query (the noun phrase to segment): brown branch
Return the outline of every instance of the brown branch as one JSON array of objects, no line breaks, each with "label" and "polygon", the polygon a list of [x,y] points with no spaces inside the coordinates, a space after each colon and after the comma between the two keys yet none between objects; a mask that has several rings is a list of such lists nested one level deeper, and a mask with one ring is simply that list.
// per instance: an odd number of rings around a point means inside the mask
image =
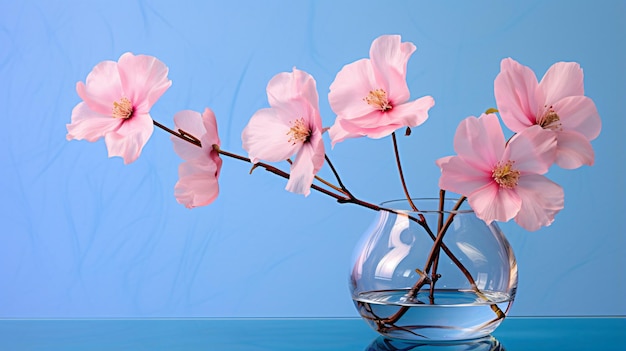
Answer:
[{"label": "brown branch", "polygon": [[[414,212],[418,212],[419,211],[413,202],[408,190],[405,179],[403,173],[401,163],[397,142],[396,135],[394,131],[392,134],[392,138],[395,157],[398,170],[402,186],[406,197],[410,205]],[[424,221],[423,215],[419,214],[420,218]]]},{"label": "brown branch", "polygon": [[178,129],[178,132],[175,131],[165,126],[154,120],[153,119],[153,124],[157,127],[183,140],[195,145],[199,147],[202,147],[201,141],[196,137],[192,135],[181,129]]},{"label": "brown branch", "polygon": [[355,198],[345,186],[342,181],[336,169],[328,156],[325,153],[325,157],[326,161],[335,177],[341,188],[341,191],[345,193],[347,195],[352,198]]},{"label": "brown branch", "polygon": [[[431,280],[429,295],[430,303],[433,304],[435,303],[434,298],[435,285],[440,276],[437,272],[440,254],[440,250],[437,250],[432,267]],[[441,189],[440,190],[439,194],[438,215],[437,231],[440,232],[443,226],[444,209],[445,201],[445,190]]]}]

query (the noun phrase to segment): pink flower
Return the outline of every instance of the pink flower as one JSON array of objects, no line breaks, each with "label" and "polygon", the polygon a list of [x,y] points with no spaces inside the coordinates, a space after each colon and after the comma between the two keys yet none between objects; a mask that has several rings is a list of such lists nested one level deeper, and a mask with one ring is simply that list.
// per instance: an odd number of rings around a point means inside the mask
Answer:
[{"label": "pink flower", "polygon": [[553,133],[548,133],[538,127],[530,127],[515,136],[506,145],[503,133],[496,115],[490,114],[479,117],[469,117],[461,122],[455,134],[454,148],[458,155],[445,157],[436,161],[442,172],[438,185],[442,188],[465,196],[478,217],[488,223],[495,220],[504,222],[514,218],[519,225],[528,230],[533,231],[552,223],[556,214],[563,208],[564,196],[562,188],[542,175],[547,172],[554,158],[556,140]]},{"label": "pink flower", "polygon": [[337,115],[336,123],[328,130],[333,145],[348,138],[367,136],[371,138],[382,138],[403,127],[414,127],[423,123],[428,117],[428,111],[434,104],[434,99],[428,95],[408,103],[410,94],[406,80],[406,68],[408,60],[416,48],[412,43],[408,42],[401,43],[401,37],[397,35],[384,35],[374,40],[370,49],[370,59],[362,59],[347,65],[339,72],[330,87],[329,102],[332,109]]},{"label": "pink flower", "polygon": [[601,128],[601,121],[593,101],[584,95],[583,78],[583,71],[577,63],[571,62],[558,62],[551,66],[539,83],[531,69],[510,58],[501,61],[501,71],[495,79],[494,88],[496,102],[504,123],[513,131],[518,133],[531,126],[538,125],[554,134],[557,139],[556,163],[562,168],[571,169],[577,168],[585,164],[590,165],[594,164],[594,152],[590,142],[599,135]]},{"label": "pink flower", "polygon": [[151,107],[170,86],[171,82],[167,77],[168,69],[162,62],[152,56],[140,55],[136,56],[131,53],[125,53],[119,58],[118,62],[104,61],[96,65],[87,77],[86,83],[78,82],[76,86],[77,93],[83,100],[72,111],[72,123],[67,125],[67,140],[78,139],[84,139],[93,142],[104,136],[107,147],[109,157],[118,156],[123,157],[125,165],[134,161],[139,157],[143,147],[153,132],[153,122],[149,112]]},{"label": "pink flower", "polygon": [[218,179],[222,164],[222,160],[213,145],[221,146],[217,130],[217,125],[214,113],[207,107],[201,116],[198,112],[186,110],[178,112],[174,117],[176,129],[181,129],[201,140],[202,148],[174,136],[171,137],[176,154],[187,161],[179,165],[179,180],[175,186],[175,196],[178,202],[189,208],[208,205],[217,198],[219,191]]},{"label": "pink flower", "polygon": [[273,77],[268,84],[267,89],[268,100],[271,107],[259,110],[252,117],[242,133],[243,148],[247,151],[252,163],[256,163],[262,160],[277,162],[289,159],[292,155],[297,154],[291,166],[290,176],[286,186],[288,191],[308,196],[315,175],[323,165],[325,153],[322,137],[322,130],[315,79],[307,73],[294,68],[292,73],[280,73]]}]

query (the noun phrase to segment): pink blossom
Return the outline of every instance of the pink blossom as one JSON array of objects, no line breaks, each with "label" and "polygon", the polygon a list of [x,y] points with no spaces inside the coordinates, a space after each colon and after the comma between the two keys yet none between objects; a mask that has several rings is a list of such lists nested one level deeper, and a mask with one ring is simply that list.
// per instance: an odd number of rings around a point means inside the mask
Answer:
[{"label": "pink blossom", "polygon": [[152,106],[171,85],[171,81],[167,79],[168,68],[160,61],[153,56],[140,55],[136,56],[131,53],[124,53],[117,62],[111,61],[104,61],[96,65],[87,77],[86,82],[78,82],[76,86],[77,93],[84,100],[76,105],[72,112],[71,123],[67,125],[67,140],[78,139],[84,139],[93,142],[104,136],[109,157],[118,156],[123,158],[125,164],[133,162],[138,158],[143,147],[153,132],[153,122],[149,112]]},{"label": "pink blossom", "polygon": [[423,123],[428,117],[428,111],[434,104],[434,99],[430,96],[425,96],[409,102],[410,94],[406,80],[406,68],[408,60],[416,48],[411,42],[402,43],[400,35],[384,35],[374,40],[370,49],[370,59],[362,59],[347,65],[339,72],[330,87],[329,102],[332,109],[337,115],[336,123],[328,130],[333,145],[348,138],[367,136],[371,138],[382,138],[403,127],[414,127]]},{"label": "pink blossom", "polygon": [[181,129],[201,140],[202,148],[174,136],[171,137],[176,153],[185,160],[179,167],[179,180],[175,186],[175,196],[178,202],[189,208],[208,205],[217,198],[219,191],[218,179],[223,161],[212,145],[220,146],[216,120],[213,111],[206,108],[202,115],[198,112],[186,110],[175,114],[174,119],[176,128]]},{"label": "pink blossom", "polygon": [[557,139],[556,163],[562,168],[571,169],[577,168],[585,164],[590,165],[594,164],[594,152],[590,142],[599,135],[601,128],[601,121],[593,101],[584,95],[583,78],[583,71],[577,63],[571,62],[558,62],[551,66],[539,83],[531,68],[522,65],[509,57],[501,61],[501,71],[495,79],[494,88],[496,102],[504,123],[514,132],[520,132],[533,125],[538,125],[554,134]]},{"label": "pink blossom", "polygon": [[519,225],[528,230],[533,231],[552,223],[556,214],[563,208],[564,194],[561,187],[544,176],[553,161],[556,150],[556,140],[553,133],[548,133],[538,126],[530,127],[515,136],[506,144],[503,133],[496,115],[490,114],[479,117],[469,117],[461,122],[455,134],[454,148],[458,155],[441,158],[436,162],[443,172],[438,183],[441,188],[466,196],[470,205],[478,217],[489,223],[495,220],[504,222],[514,218]]},{"label": "pink blossom", "polygon": [[294,68],[292,73],[280,73],[273,77],[268,84],[267,89],[268,100],[271,107],[259,110],[252,117],[242,133],[243,148],[247,151],[252,162],[256,163],[262,160],[273,162],[285,161],[295,154],[295,159],[291,165],[290,176],[286,186],[286,190],[307,196],[315,175],[323,165],[325,153],[322,137],[322,127],[318,104],[318,97],[315,80],[307,73]]}]

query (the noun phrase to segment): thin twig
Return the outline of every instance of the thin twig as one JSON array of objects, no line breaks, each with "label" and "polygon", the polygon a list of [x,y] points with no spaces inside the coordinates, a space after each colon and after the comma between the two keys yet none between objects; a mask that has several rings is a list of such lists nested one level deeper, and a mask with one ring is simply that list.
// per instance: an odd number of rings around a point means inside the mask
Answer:
[{"label": "thin twig", "polygon": [[[395,157],[398,170],[402,186],[406,197],[410,205],[414,212],[418,212],[419,211],[413,202],[408,190],[404,177],[401,164],[399,152],[397,142],[396,133],[394,132],[391,134],[392,138]],[[424,217],[421,215],[420,213],[420,217]]]},{"label": "thin twig", "polygon": [[341,188],[341,191],[347,195],[352,198],[355,198],[345,186],[342,181],[336,169],[328,156],[328,155],[325,154],[325,159]]},{"label": "thin twig", "polygon": [[[349,196],[351,196],[351,195],[347,190],[345,187],[341,188],[333,184],[321,177],[316,174],[315,176],[314,174],[314,178],[325,185],[337,191],[345,194]],[[290,159],[285,160],[291,165],[294,163]],[[335,174],[336,178],[339,179],[337,174]],[[339,181],[341,185],[341,181],[339,180]]]},{"label": "thin twig", "polygon": [[[340,203],[350,203],[354,204],[377,211],[381,211],[382,210],[399,214],[395,210],[383,208],[374,204],[352,197],[346,197],[345,195],[341,195],[328,190],[313,183],[310,188],[332,197],[336,199]],[[289,179],[290,174],[277,168],[262,162],[255,163],[253,167],[260,167],[285,179]],[[248,163],[252,163],[250,159],[221,149],[217,145],[213,145],[213,147],[219,154],[240,160]]]},{"label": "thin twig", "polygon": [[[440,254],[440,250],[437,250],[432,267],[431,280],[429,296],[430,301],[431,305],[435,303],[434,298],[435,285],[440,276],[437,272]],[[445,190],[441,189],[440,190],[439,194],[438,215],[437,231],[440,232],[443,226],[443,221],[445,205]]]},{"label": "thin twig", "polygon": [[196,137],[189,133],[179,128],[177,132],[165,126],[154,120],[153,119],[153,124],[157,127],[183,140],[195,145],[199,147],[202,147],[201,141]]}]

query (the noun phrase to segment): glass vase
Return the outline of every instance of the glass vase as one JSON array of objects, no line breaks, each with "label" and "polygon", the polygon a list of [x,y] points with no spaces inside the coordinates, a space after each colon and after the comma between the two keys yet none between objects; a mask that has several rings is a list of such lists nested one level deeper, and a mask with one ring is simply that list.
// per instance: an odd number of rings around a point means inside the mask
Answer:
[{"label": "glass vase", "polygon": [[364,234],[354,252],[350,277],[350,289],[355,306],[362,318],[378,333],[391,338],[426,341],[448,341],[474,339],[489,335],[503,320],[508,312],[514,299],[517,285],[517,265],[511,246],[495,222],[488,225],[477,217],[465,203],[457,209],[458,199],[416,199],[412,201],[418,210],[414,210],[407,200],[397,200],[383,203],[370,227]]}]

